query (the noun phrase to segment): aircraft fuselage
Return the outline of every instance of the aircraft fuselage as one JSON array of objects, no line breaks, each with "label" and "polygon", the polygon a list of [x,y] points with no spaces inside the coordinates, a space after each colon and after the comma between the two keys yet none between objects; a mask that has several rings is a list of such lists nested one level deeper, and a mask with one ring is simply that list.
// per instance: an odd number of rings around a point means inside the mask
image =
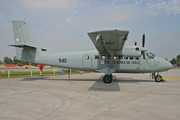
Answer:
[{"label": "aircraft fuselage", "polygon": [[[28,61],[30,62],[43,64],[53,66],[58,66],[58,67],[74,69],[81,70],[93,71],[105,68],[106,67],[110,66],[110,54],[99,54],[98,51],[86,51],[82,52],[70,52],[50,53],[43,53],[37,56],[36,57],[32,62],[30,54],[25,57],[23,57],[27,59],[24,61]],[[115,72],[118,73],[140,73],[159,72],[167,70],[171,67],[171,64],[167,61],[161,58],[157,57],[156,56],[150,59],[147,57],[146,61],[144,61],[142,56],[138,58],[136,57],[131,57],[119,55],[115,55],[114,60],[114,64]]]}]

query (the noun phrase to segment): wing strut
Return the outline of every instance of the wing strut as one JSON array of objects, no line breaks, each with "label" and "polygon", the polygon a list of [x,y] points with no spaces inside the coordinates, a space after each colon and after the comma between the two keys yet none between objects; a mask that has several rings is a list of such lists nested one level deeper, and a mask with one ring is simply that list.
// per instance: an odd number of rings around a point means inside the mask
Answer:
[{"label": "wing strut", "polygon": [[110,68],[113,69],[114,63],[114,59],[115,51],[111,50],[107,51],[109,52],[111,57],[110,60]]}]

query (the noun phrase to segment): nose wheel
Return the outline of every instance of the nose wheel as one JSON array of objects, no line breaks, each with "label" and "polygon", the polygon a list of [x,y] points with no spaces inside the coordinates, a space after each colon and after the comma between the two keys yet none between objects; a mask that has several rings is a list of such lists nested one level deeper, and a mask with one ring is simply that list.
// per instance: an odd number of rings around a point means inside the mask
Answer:
[{"label": "nose wheel", "polygon": [[110,75],[105,75],[103,78],[104,83],[111,83],[112,81],[112,74]]},{"label": "nose wheel", "polygon": [[155,76],[155,81],[158,82],[164,81],[160,78],[162,78],[162,76],[158,74]]}]

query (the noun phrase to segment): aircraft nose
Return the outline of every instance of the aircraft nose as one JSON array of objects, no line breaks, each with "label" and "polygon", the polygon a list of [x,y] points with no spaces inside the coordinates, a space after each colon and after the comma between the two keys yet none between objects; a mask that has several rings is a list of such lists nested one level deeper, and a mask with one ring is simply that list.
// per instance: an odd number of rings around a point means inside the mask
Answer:
[{"label": "aircraft nose", "polygon": [[168,60],[166,64],[168,64],[166,66],[168,70],[172,68],[172,65]]},{"label": "aircraft nose", "polygon": [[164,70],[168,70],[172,68],[172,64],[168,61],[167,60],[163,60],[161,66],[162,64],[162,66]]},{"label": "aircraft nose", "polygon": [[158,69],[160,70],[158,71],[166,71],[172,68],[172,64],[168,61],[164,59],[157,57],[156,59],[157,63],[158,64],[156,64]]}]

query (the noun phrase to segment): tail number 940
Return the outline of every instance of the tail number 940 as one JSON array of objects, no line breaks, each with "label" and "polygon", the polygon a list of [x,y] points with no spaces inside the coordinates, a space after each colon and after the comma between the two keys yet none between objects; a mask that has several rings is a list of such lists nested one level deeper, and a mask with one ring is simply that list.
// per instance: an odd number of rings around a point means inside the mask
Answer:
[{"label": "tail number 940", "polygon": [[67,63],[67,59],[65,58],[59,58],[59,63]]}]

